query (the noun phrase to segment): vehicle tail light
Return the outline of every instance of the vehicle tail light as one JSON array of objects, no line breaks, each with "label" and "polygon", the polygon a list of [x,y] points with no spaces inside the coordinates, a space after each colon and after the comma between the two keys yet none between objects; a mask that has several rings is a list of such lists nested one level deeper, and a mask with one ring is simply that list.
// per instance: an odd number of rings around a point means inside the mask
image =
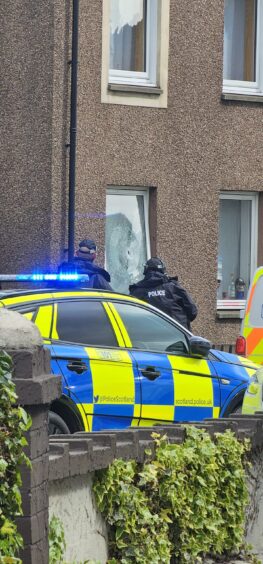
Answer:
[{"label": "vehicle tail light", "polygon": [[246,356],[246,339],[242,336],[238,336],[236,340],[235,351],[235,353],[241,356]]}]

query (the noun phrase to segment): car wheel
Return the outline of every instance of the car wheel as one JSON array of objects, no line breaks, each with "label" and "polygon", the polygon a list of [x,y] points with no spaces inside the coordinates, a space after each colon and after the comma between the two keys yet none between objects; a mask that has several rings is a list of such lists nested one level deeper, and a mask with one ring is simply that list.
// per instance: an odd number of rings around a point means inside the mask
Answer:
[{"label": "car wheel", "polygon": [[51,435],[66,434],[70,434],[70,431],[68,427],[62,418],[57,414],[51,411],[49,411],[48,416],[48,434]]}]

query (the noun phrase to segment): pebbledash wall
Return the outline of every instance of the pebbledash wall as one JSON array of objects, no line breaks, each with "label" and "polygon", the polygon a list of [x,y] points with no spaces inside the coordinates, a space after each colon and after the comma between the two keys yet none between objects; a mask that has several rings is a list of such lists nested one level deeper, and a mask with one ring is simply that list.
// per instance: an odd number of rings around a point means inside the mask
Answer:
[{"label": "pebbledash wall", "polygon": [[[214,342],[234,342],[240,326],[240,320],[217,320],[216,303],[219,195],[221,190],[263,192],[263,153],[262,103],[222,100],[223,30],[224,0],[200,0],[191,6],[183,0],[170,0],[169,33],[168,108],[133,106],[101,102],[102,32],[102,0],[80,0],[79,39],[78,111],[76,197],[76,239],[89,235],[96,239],[100,248],[99,261],[103,264],[105,233],[105,206],[107,186],[124,186],[153,188],[155,196],[152,227],[152,251],[163,257],[170,273],[178,274],[183,285],[189,290],[199,307],[199,315],[193,326],[194,331],[208,337]],[[3,47],[1,61],[3,86],[1,129],[3,138],[1,189],[1,239],[0,262],[2,272],[29,270],[35,268],[56,267],[63,257],[63,249],[67,244],[67,216],[70,66],[71,2],[64,0],[39,0],[35,2],[20,0],[2,0],[0,8]],[[263,261],[263,250],[260,236],[258,264]],[[260,224],[263,214],[260,198]]]},{"label": "pebbledash wall", "polygon": [[[32,462],[32,468],[22,468],[22,497],[24,516],[17,518],[18,528],[24,539],[24,548],[20,555],[24,564],[48,564],[48,517],[54,515],[63,521],[67,545],[65,557],[66,561],[98,559],[102,564],[106,563],[108,550],[106,524],[96,506],[92,490],[93,479],[95,470],[106,468],[115,458],[132,459],[143,462],[146,448],[153,448],[152,429],[142,429],[89,434],[84,432],[73,435],[62,435],[48,438],[48,404],[60,394],[60,378],[50,374],[50,360],[48,351],[44,349],[42,340],[36,326],[16,312],[0,310],[0,349],[5,349],[13,357],[14,369],[13,375],[20,404],[24,406],[32,418],[32,426],[27,433],[28,444],[26,451]],[[232,429],[239,438],[249,437],[252,445],[252,466],[249,474],[250,502],[247,521],[248,525],[247,540],[253,543],[255,550],[263,557],[263,415],[246,417],[234,417],[224,420],[208,420],[201,424],[210,433],[223,432],[227,429]],[[184,439],[185,431],[179,424],[157,428],[162,433],[167,434],[171,442],[181,443]]]}]

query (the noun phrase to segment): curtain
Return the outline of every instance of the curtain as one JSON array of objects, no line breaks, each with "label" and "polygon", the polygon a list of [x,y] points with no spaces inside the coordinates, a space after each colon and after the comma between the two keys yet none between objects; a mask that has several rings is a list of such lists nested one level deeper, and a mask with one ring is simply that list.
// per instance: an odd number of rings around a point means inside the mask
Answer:
[{"label": "curtain", "polygon": [[146,31],[146,0],[111,0],[111,25],[110,48],[110,69],[140,72],[145,72],[145,53]]},{"label": "curtain", "polygon": [[132,27],[137,25],[141,20],[143,16],[143,0],[111,0],[111,32],[114,33],[115,31],[120,32],[123,27],[127,24]]},{"label": "curtain", "polygon": [[225,0],[224,35],[224,79],[229,80],[250,81],[254,82],[256,79],[255,72],[256,62],[256,16],[257,0]]}]

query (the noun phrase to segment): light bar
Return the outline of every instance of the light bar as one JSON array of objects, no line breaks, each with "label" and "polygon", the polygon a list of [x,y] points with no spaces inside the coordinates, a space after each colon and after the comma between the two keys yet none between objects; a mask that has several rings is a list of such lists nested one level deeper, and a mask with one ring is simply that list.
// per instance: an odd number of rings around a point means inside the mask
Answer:
[{"label": "light bar", "polygon": [[55,274],[51,273],[43,274],[38,273],[36,274],[21,274],[11,275],[7,274],[3,275],[0,275],[0,282],[45,282],[49,281],[62,282],[87,282],[89,279],[89,275],[85,274],[71,273],[63,273]]}]

